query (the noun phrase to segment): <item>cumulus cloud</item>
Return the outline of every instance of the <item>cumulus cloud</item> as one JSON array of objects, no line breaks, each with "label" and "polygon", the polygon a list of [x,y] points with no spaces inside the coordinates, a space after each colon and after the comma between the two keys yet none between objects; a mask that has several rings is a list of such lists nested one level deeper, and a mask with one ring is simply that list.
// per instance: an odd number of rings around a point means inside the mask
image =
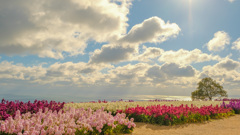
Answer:
[{"label": "cumulus cloud", "polygon": [[40,66],[26,67],[21,64],[13,64],[13,62],[4,61],[0,63],[0,79],[5,79],[22,80],[29,80],[29,81],[37,79],[43,76],[46,72],[46,70]]},{"label": "cumulus cloud", "polygon": [[189,78],[194,77],[196,73],[195,69],[190,66],[181,66],[173,63],[169,64],[163,64],[162,66],[156,65],[150,65],[146,63],[130,64],[122,66],[115,67],[109,64],[93,64],[85,63],[81,62],[77,63],[68,62],[64,63],[55,63],[45,68],[41,66],[26,67],[20,64],[12,64],[14,63],[3,61],[5,62],[0,63],[0,81],[10,84],[16,80],[21,80],[27,83],[43,85],[49,84],[53,86],[71,86],[86,87],[90,85],[93,87],[98,86],[130,87],[147,86],[151,87],[166,86],[167,88],[167,84],[170,80],[179,85],[182,83],[186,86],[186,82],[190,82]]},{"label": "cumulus cloud", "polygon": [[67,84],[84,85],[92,84],[103,77],[101,70],[105,69],[109,69],[113,68],[113,66],[108,64],[105,64],[91,65],[87,63],[82,62],[76,63],[69,62],[63,63],[55,63],[50,66],[51,67],[45,68],[41,66],[26,67],[21,64],[14,64],[11,62],[4,61],[0,63],[0,80],[9,80],[11,83],[11,80],[21,80],[32,83],[47,84],[58,84],[58,83],[63,85],[67,83]]},{"label": "cumulus cloud", "polygon": [[240,62],[235,61],[231,59],[226,59],[222,61],[220,61],[220,62],[216,64],[216,67],[224,69],[228,71],[234,70],[238,68],[239,66],[240,68]]},{"label": "cumulus cloud", "polygon": [[212,79],[216,80],[222,84],[224,84],[226,86],[234,88],[234,86],[239,87],[240,79],[240,74],[239,70],[240,62],[238,62],[228,58],[225,59],[212,66],[211,65],[205,66],[203,67],[202,71],[199,75],[199,78],[208,77],[208,76],[214,78]]},{"label": "cumulus cloud", "polygon": [[154,79],[158,78],[162,80],[172,79],[176,77],[191,77],[195,76],[196,72],[196,70],[191,66],[181,66],[175,63],[166,63],[161,66],[157,65],[155,65],[149,68],[146,72],[146,77],[154,78]]},{"label": "cumulus cloud", "polygon": [[209,51],[220,51],[224,49],[226,45],[229,45],[230,43],[230,38],[228,34],[226,32],[222,31],[219,31],[215,33],[213,39],[210,40],[206,45]]},{"label": "cumulus cloud", "polygon": [[[109,70],[108,74],[104,74],[104,79],[101,80],[105,83],[111,84],[111,86],[124,87],[126,86],[135,88],[139,86],[141,87],[162,88],[171,87],[170,82],[175,85],[175,84],[181,87],[187,87],[195,83],[196,73],[195,69],[190,66],[185,66],[183,67],[179,65],[173,63],[171,64],[165,64],[161,66],[159,65],[150,65],[146,63],[139,63],[134,65],[130,64],[122,66],[117,67],[110,70]],[[171,71],[167,69],[165,68],[171,68]],[[172,71],[173,73],[169,73]],[[182,72],[184,73],[179,73]]]},{"label": "cumulus cloud", "polygon": [[93,53],[93,54],[90,59],[89,63],[114,63],[121,62],[121,61],[130,59],[133,55],[133,54],[138,52],[138,47],[134,46],[126,45],[128,46],[123,46],[117,45],[110,44],[106,45],[103,45],[101,49],[102,50],[96,49]]},{"label": "cumulus cloud", "polygon": [[146,71],[146,75],[147,77],[156,79],[157,78],[163,80],[167,79],[166,78],[166,76],[163,71],[162,71],[160,66],[156,65],[155,65],[151,67]]},{"label": "cumulus cloud", "polygon": [[215,56],[204,53],[200,50],[199,49],[195,49],[191,51],[186,50],[182,49],[181,49],[177,51],[171,51],[173,50],[163,52],[159,58],[159,62],[178,63],[176,64],[184,65],[188,65],[194,63],[198,63],[206,61],[216,60],[218,61],[222,59],[218,56]]},{"label": "cumulus cloud", "polygon": [[166,74],[171,77],[190,77],[195,75],[195,71],[193,67],[191,66],[185,66],[183,67],[174,63],[169,63],[171,64],[164,64],[161,68],[162,71]]},{"label": "cumulus cloud", "polygon": [[[113,68],[113,66],[108,64],[105,64],[91,65],[87,63],[81,62],[77,63],[68,62],[64,63],[55,63],[46,69],[46,74],[45,76],[41,78],[40,83],[44,83],[55,82],[64,81],[68,82],[72,84],[78,84],[82,85],[91,84],[95,82],[97,80],[101,78],[102,74],[100,71],[103,69],[109,69]],[[94,73],[94,78],[93,76]]]},{"label": "cumulus cloud", "polygon": [[105,75],[105,78],[109,84],[113,84],[117,86],[134,86],[148,83],[144,75],[147,69],[150,65],[143,63],[139,63],[134,65],[128,64],[129,65],[120,66],[110,70],[109,72],[110,73]]},{"label": "cumulus cloud", "polygon": [[161,18],[157,17],[152,17],[150,18],[145,20],[140,24],[138,24],[132,27],[133,28],[129,31],[127,35],[126,35],[121,39],[120,40],[121,42],[134,43],[155,42],[153,43],[161,42],[165,41],[171,37],[176,37],[179,33],[181,29],[179,27],[176,23],[168,23],[170,22],[165,23]]},{"label": "cumulus cloud", "polygon": [[82,1],[71,0],[67,1],[63,0],[44,0],[40,2],[36,0],[31,1],[29,0],[22,2],[11,0],[7,1],[2,1],[0,7],[0,53],[10,55],[16,55],[35,54],[41,57],[49,57],[58,59],[64,57],[62,53],[66,52],[70,55],[74,55],[83,54],[86,47],[87,40],[92,39],[98,42],[110,41],[116,39],[126,32],[127,23],[128,19],[127,16],[131,2],[127,0],[121,2],[115,3],[115,1],[97,0],[99,1],[91,0],[80,0]]},{"label": "cumulus cloud", "polygon": [[[114,43],[107,45],[102,46],[101,50],[95,50],[90,58],[90,63],[111,63],[111,62],[115,63],[123,61],[132,60],[149,61],[149,59],[157,57],[163,50],[155,48],[149,48],[145,50],[144,54],[135,57],[134,54],[138,53],[138,48],[140,43],[149,42],[162,42],[170,38],[170,37],[174,37],[177,36],[180,31],[180,29],[177,24],[168,22],[166,23],[160,18],[156,17],[152,17],[150,18],[145,20],[140,24],[133,26],[129,33],[118,40],[115,41],[115,45]],[[130,58],[133,57],[135,58]]]},{"label": "cumulus cloud", "polygon": [[151,62],[151,60],[160,57],[164,52],[164,50],[159,48],[153,47],[149,47],[143,46],[143,50],[144,52],[140,54],[139,53],[138,45],[124,45],[120,46],[120,45],[109,44],[107,45],[103,45],[101,49],[102,50],[98,49],[94,51],[92,57],[91,55],[89,63],[116,63],[124,61],[136,61],[147,62]]},{"label": "cumulus cloud", "polygon": [[38,66],[26,67],[21,64],[15,64],[11,62],[4,61],[0,63],[0,80],[1,84],[14,84],[14,82],[19,81],[31,84],[41,85],[62,86],[66,86],[89,87],[87,86],[96,87],[103,87],[107,86],[116,87],[129,87],[135,88],[139,87],[160,88],[170,88],[174,87],[185,88],[195,88],[198,81],[204,77],[209,76],[216,80],[225,86],[239,87],[240,79],[240,63],[231,59],[227,58],[223,60],[212,66],[207,66],[203,67],[202,72],[198,71],[190,65],[185,65],[185,66],[174,63],[165,63],[162,65],[151,65],[146,63],[130,64],[122,66],[115,67],[109,64],[91,64],[82,62],[76,63],[69,62],[63,63],[55,63],[45,68],[40,65]]},{"label": "cumulus cloud", "polygon": [[158,87],[170,87],[174,85],[182,88],[193,87],[193,85],[195,85],[197,81],[196,75],[198,74],[198,71],[191,66],[182,66],[175,63],[166,63],[162,65],[161,66],[157,65],[150,66],[145,73],[145,77],[146,77],[151,86]]},{"label": "cumulus cloud", "polygon": [[148,47],[148,48],[145,46],[143,46],[144,53],[143,51],[143,53],[138,55],[134,58],[132,59],[135,60],[144,62],[148,62],[152,59],[154,59],[160,56],[161,56],[164,51],[163,49],[154,47]]},{"label": "cumulus cloud", "polygon": [[240,38],[237,39],[237,40],[232,43],[232,45],[233,45],[231,49],[233,49],[240,50]]}]

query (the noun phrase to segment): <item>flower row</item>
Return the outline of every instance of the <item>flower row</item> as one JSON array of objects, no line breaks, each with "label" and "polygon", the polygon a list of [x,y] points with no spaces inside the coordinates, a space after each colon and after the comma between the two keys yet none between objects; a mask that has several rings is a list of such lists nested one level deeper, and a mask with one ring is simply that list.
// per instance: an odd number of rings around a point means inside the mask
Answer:
[{"label": "flower row", "polygon": [[123,110],[118,110],[117,113],[126,113],[129,118],[134,118],[136,123],[137,122],[141,122],[156,123],[160,125],[172,125],[193,122],[200,122],[208,120],[214,118],[220,118],[230,116],[230,115],[234,115],[234,113],[231,108],[223,108],[223,107],[216,105],[214,108],[212,105],[208,106],[197,107],[192,105],[189,107],[188,105],[172,106],[174,105],[170,106],[162,105],[164,106],[156,105],[155,106],[151,106],[143,107],[139,106],[130,108]]},{"label": "flower row", "polygon": [[[97,101],[91,101],[87,103],[106,103],[110,102],[106,100],[99,100]],[[129,102],[134,102],[134,100],[129,100],[125,101],[122,99],[121,99],[117,101],[110,101],[111,102],[116,102],[120,101]]]},{"label": "flower row", "polygon": [[240,101],[240,99],[232,99],[225,98],[221,99],[215,99],[215,101]]},{"label": "flower row", "polygon": [[60,112],[49,110],[46,108],[44,113],[41,108],[37,113],[32,114],[29,112],[21,115],[18,109],[14,118],[10,117],[4,121],[0,121],[1,124],[0,129],[0,134],[36,135],[52,135],[50,134],[59,135],[66,134],[73,135],[78,134],[76,135],[89,134],[104,134],[125,133],[131,133],[136,125],[134,124],[133,119],[129,120],[124,113],[122,114],[117,114],[116,116],[112,116],[111,113],[107,113],[104,109],[101,109],[94,111],[90,108],[86,110],[82,108],[78,109],[71,108],[69,111],[65,112],[59,111]]},{"label": "flower row", "polygon": [[236,114],[240,114],[240,100],[236,101],[238,100],[233,100],[228,103],[230,104],[226,104],[223,100],[223,102],[221,106],[225,108],[232,108],[235,112]]},{"label": "flower row", "polygon": [[115,102],[99,103],[66,103],[63,110],[68,110],[69,107],[74,108],[83,108],[88,109],[86,108],[91,108],[94,110],[100,109],[103,107],[107,110],[112,112],[116,112],[118,110],[125,110],[126,108],[137,107],[137,105],[144,107],[155,105],[164,105],[169,106],[173,105],[175,106],[179,106],[183,104],[185,104],[189,106],[192,104],[198,107],[210,105],[217,106],[215,105],[219,105],[223,102],[221,101],[206,101],[202,102],[198,101],[170,101],[172,102],[166,101],[160,101],[162,102],[154,101],[155,102],[142,101],[128,102],[119,101]]},{"label": "flower row", "polygon": [[15,116],[17,110],[19,110],[21,114],[29,112],[31,113],[35,113],[39,111],[41,108],[44,112],[46,107],[47,108],[50,110],[55,111],[56,109],[57,113],[60,109],[63,109],[65,102],[62,103],[53,101],[47,102],[49,101],[45,100],[40,101],[36,100],[32,103],[30,101],[26,103],[17,101],[7,101],[3,99],[2,100],[0,104],[0,120],[4,120],[11,116]]}]

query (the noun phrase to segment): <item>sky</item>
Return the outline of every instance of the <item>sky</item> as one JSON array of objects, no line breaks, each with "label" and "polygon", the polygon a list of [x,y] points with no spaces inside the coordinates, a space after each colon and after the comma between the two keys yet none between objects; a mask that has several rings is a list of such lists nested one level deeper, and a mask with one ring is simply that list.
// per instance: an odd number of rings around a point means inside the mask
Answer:
[{"label": "sky", "polygon": [[10,0],[0,0],[0,95],[22,96],[46,97],[103,96],[101,97],[114,96],[149,95],[190,96],[192,91],[196,90],[198,82],[205,77],[210,77],[222,85],[230,97],[240,97],[240,17],[240,0],[116,0],[26,0],[22,1]]}]

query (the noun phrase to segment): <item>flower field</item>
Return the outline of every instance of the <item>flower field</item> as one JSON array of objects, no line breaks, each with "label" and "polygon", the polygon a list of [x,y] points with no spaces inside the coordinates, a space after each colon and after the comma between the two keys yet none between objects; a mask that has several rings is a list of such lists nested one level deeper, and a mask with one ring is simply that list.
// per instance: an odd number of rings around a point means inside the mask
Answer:
[{"label": "flower field", "polygon": [[151,101],[143,101],[135,102],[131,100],[127,102],[123,101],[110,102],[104,101],[81,103],[63,103],[52,101],[39,101],[35,100],[33,103],[29,102],[25,103],[17,101],[7,101],[3,99],[0,105],[0,135],[60,135],[65,134],[78,135],[105,134],[103,135],[112,134],[120,134],[131,133],[136,125],[134,122],[142,122],[161,125],[174,125],[179,124],[201,122],[213,119],[217,119],[231,116],[240,113],[240,99],[238,100],[210,101],[157,101],[159,100]]},{"label": "flower field", "polygon": [[[91,108],[94,110],[100,109],[103,107],[107,110],[112,112],[116,112],[118,110],[123,110],[127,108],[135,107],[139,106],[144,107],[155,105],[164,105],[169,106],[173,105],[175,106],[186,105],[191,106],[192,103],[195,106],[200,107],[204,105],[206,106],[210,105],[214,106],[219,105],[224,101],[141,101],[133,102],[134,101],[128,102],[121,101],[117,101],[115,102],[99,102],[101,103],[96,102],[78,103],[68,103],[64,105],[64,110],[68,110],[68,108],[83,108],[88,109],[86,108]],[[225,101],[227,103],[230,101]]]}]

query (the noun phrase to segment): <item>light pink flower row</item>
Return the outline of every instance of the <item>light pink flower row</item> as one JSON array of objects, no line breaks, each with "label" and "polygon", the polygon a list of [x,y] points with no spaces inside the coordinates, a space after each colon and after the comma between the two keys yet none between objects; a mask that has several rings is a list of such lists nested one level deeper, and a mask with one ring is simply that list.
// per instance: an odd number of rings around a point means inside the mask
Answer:
[{"label": "light pink flower row", "polygon": [[3,132],[12,134],[15,133],[21,135],[24,130],[23,135],[44,135],[51,134],[60,135],[65,134],[74,135],[77,130],[86,132],[93,131],[94,126],[98,132],[102,132],[102,128],[106,124],[114,129],[118,124],[122,125],[123,124],[130,128],[137,126],[133,123],[133,119],[129,120],[124,113],[113,116],[112,117],[111,112],[107,113],[103,108],[95,111],[93,111],[90,107],[87,111],[82,108],[78,109],[70,108],[71,109],[63,113],[60,111],[57,113],[56,111],[52,112],[52,110],[47,110],[43,113],[41,109],[39,112],[33,114],[29,113],[23,114],[21,115],[19,109],[16,113],[16,115],[14,118],[10,117],[4,121],[0,121],[1,125],[0,131]]}]

